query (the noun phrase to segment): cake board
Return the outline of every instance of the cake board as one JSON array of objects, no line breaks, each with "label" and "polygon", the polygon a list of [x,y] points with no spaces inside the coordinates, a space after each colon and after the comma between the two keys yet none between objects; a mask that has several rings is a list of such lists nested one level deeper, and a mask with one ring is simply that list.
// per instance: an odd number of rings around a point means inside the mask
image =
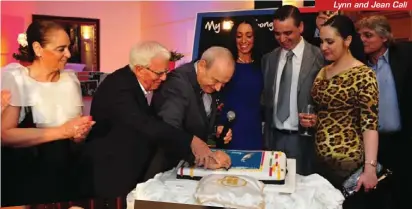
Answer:
[{"label": "cake board", "polygon": [[[295,192],[296,184],[297,184],[296,179],[296,160],[294,159],[289,159],[291,158],[287,159],[287,168],[288,172],[286,175],[285,180],[285,184],[281,185],[271,184],[265,184],[264,191],[265,192],[271,192],[286,193],[290,194]],[[198,182],[198,180],[192,179],[179,179],[175,177],[171,179],[164,180],[168,183],[166,184],[171,184],[176,186],[179,187],[184,187],[185,184],[192,183],[194,184]]]},{"label": "cake board", "polygon": [[256,178],[266,184],[285,184],[285,179],[287,171],[287,158],[284,152],[276,151],[250,150],[231,150],[228,149],[224,150],[219,150],[226,153],[231,159],[231,166],[228,170],[223,168],[214,170],[207,170],[185,162],[181,163],[177,166],[178,170],[175,176],[179,179],[200,180],[204,176],[212,174],[235,175],[245,175]]},{"label": "cake board", "polygon": [[286,166],[288,171],[285,178],[285,184],[281,185],[275,184],[265,184],[264,191],[265,192],[270,192],[289,193],[294,193],[296,186],[296,159],[294,159],[288,158],[287,161],[287,166]]}]

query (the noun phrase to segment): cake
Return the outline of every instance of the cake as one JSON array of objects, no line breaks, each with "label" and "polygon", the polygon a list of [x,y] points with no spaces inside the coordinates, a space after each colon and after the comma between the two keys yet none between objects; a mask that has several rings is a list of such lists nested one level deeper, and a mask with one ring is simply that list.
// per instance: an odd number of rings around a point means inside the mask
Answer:
[{"label": "cake", "polygon": [[232,164],[228,170],[225,169],[209,170],[202,167],[190,166],[187,162],[181,161],[177,167],[177,179],[185,179],[200,180],[204,176],[212,174],[241,175],[251,176],[267,184],[284,184],[287,171],[286,166],[286,157],[285,153],[277,151],[257,151],[235,150],[220,150],[226,152],[230,156]]}]

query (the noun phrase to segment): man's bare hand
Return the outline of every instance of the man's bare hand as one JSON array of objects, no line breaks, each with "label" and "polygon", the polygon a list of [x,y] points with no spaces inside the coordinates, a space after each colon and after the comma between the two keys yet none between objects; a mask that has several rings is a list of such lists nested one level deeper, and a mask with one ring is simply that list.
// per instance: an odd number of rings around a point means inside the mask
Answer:
[{"label": "man's bare hand", "polygon": [[211,159],[209,163],[209,169],[213,169],[226,168],[226,169],[230,168],[231,164],[231,158],[224,152],[219,150],[215,152],[210,156]]},{"label": "man's bare hand", "polygon": [[198,166],[203,166],[206,168],[208,168],[210,159],[210,157],[213,153],[205,142],[199,138],[195,136],[194,135],[191,145],[192,153],[194,154],[195,158],[195,164]]},{"label": "man's bare hand", "polygon": [[[233,130],[229,129],[225,137],[224,138],[224,144],[228,144],[232,139],[232,131]],[[218,126],[216,132],[216,137],[218,137],[219,138],[223,130],[223,126]]]}]

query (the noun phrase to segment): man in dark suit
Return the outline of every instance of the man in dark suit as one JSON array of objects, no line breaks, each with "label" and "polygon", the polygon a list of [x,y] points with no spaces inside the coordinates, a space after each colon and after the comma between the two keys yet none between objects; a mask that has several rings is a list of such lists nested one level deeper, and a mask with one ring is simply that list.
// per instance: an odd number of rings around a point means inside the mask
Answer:
[{"label": "man in dark suit", "polygon": [[[216,95],[212,93],[219,91],[231,78],[234,72],[234,62],[233,57],[229,50],[222,47],[211,47],[204,52],[200,60],[194,63],[193,62],[182,65],[169,74],[168,78],[160,88],[155,93],[153,97],[153,107],[157,116],[167,123],[175,127],[205,139],[213,132],[214,125],[214,121],[216,117]],[[169,169],[177,164],[178,160],[167,156],[164,162],[163,169]],[[225,136],[225,141],[231,140],[231,131]],[[219,135],[223,128],[218,126],[217,133]]]},{"label": "man in dark suit", "polygon": [[312,174],[312,163],[314,152],[312,137],[302,137],[299,133],[299,122],[298,113],[304,109],[307,105],[312,103],[310,91],[314,80],[318,72],[323,65],[323,57],[318,47],[312,45],[305,41],[301,35],[304,28],[301,15],[298,9],[294,6],[286,5],[276,10],[273,22],[275,37],[280,46],[271,52],[265,55],[262,60],[262,68],[264,71],[264,94],[263,92],[265,125],[264,128],[264,144],[266,149],[282,151],[290,158],[295,158],[297,163],[297,173],[303,175]]},{"label": "man in dark suit", "polygon": [[[409,190],[411,185],[406,185],[409,173],[404,160],[409,159],[410,146],[412,138],[411,129],[412,128],[411,115],[412,97],[410,91],[412,88],[411,82],[412,62],[411,56],[412,50],[412,42],[397,43],[393,41],[393,37],[390,25],[386,17],[373,15],[362,19],[357,22],[357,27],[364,45],[364,51],[368,58],[368,65],[375,70],[377,77],[379,89],[379,138],[378,161],[384,166],[393,170],[394,174],[393,178],[398,186],[393,188],[395,193],[393,196],[392,205],[388,205],[387,208],[403,208],[401,199],[396,199],[408,193],[408,191],[401,192],[402,188]],[[406,198],[402,199],[409,202]]]},{"label": "man in dark suit", "polygon": [[102,82],[94,95],[91,107],[91,115],[96,122],[89,135],[85,146],[84,167],[85,171],[84,182],[87,195],[102,198],[110,198],[120,196],[126,196],[143,178],[150,163],[157,147],[164,147],[166,155],[178,159],[185,158],[193,162],[194,158],[190,159],[194,154],[199,165],[210,166],[209,161],[215,157],[204,141],[198,137],[171,126],[156,118],[149,107],[147,97],[153,90],[157,89],[166,78],[167,68],[171,52],[156,42],[144,42],[132,48],[130,55],[130,64],[112,73]]}]

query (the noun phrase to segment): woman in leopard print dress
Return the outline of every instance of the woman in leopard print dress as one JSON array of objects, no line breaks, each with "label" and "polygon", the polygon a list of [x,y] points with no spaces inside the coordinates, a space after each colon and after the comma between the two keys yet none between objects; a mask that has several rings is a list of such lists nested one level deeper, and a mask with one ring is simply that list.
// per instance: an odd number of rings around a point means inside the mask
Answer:
[{"label": "woman in leopard print dress", "polygon": [[[365,168],[358,182],[358,189],[362,186],[367,191],[374,188],[377,183],[376,166],[378,143],[378,135],[377,131],[378,121],[378,92],[376,76],[374,71],[363,63],[362,44],[359,37],[356,33],[353,22],[346,16],[337,15],[328,20],[322,27],[320,31],[321,43],[321,48],[326,60],[333,62],[319,71],[312,89],[312,96],[316,106],[317,118],[301,118],[301,124],[306,127],[315,125],[316,133],[315,141],[317,157],[320,169],[318,172],[331,182],[334,186],[340,189],[343,182],[350,174],[364,164]],[[353,50],[355,46],[360,48],[357,50]]]}]

